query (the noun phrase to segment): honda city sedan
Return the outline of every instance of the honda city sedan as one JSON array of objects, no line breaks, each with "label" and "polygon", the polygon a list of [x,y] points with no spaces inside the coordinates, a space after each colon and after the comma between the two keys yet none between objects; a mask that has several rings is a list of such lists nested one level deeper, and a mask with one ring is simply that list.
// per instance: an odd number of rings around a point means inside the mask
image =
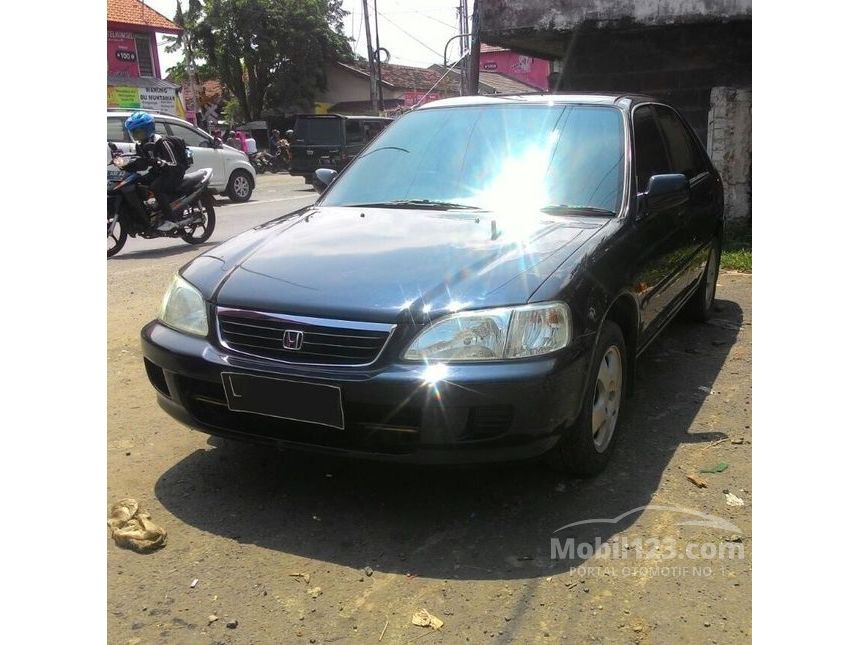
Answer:
[{"label": "honda city sedan", "polygon": [[546,455],[573,475],[593,475],[606,465],[619,432],[625,400],[632,387],[637,357],[678,312],[704,320],[713,304],[723,233],[723,183],[694,132],[674,108],[645,96],[576,94],[454,98],[433,102],[405,114],[375,138],[341,174],[319,169],[316,176],[326,187],[316,203],[245,232],[197,257],[178,272],[165,294],[158,318],[142,329],[145,368],[161,407],[174,418],[204,433],[287,448],[405,462],[468,463],[520,459]]}]

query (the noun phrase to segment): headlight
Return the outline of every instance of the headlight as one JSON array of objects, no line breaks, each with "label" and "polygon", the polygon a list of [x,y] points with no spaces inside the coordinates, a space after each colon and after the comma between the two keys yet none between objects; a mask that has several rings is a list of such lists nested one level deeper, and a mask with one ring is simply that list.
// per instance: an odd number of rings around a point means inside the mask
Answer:
[{"label": "headlight", "polygon": [[548,303],[487,310],[459,312],[436,321],[416,338],[403,356],[408,360],[435,360],[476,361],[516,359],[542,355],[565,347],[570,339],[570,311],[565,303]]},{"label": "headlight", "polygon": [[208,325],[205,301],[197,289],[177,274],[173,278],[163,298],[158,318],[166,325],[182,332],[195,335],[206,336],[208,332]]}]

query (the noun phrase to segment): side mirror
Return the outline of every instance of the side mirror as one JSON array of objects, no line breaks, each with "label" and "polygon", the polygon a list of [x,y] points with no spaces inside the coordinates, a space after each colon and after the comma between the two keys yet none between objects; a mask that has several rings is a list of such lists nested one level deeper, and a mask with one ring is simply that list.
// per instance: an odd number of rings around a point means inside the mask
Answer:
[{"label": "side mirror", "polygon": [[320,195],[330,185],[337,175],[337,172],[329,168],[320,168],[316,170],[312,179],[312,185]]},{"label": "side mirror", "polygon": [[223,147],[223,142],[218,137],[212,139],[211,143],[211,147],[214,149],[219,149]]},{"label": "side mirror", "polygon": [[651,214],[682,206],[689,201],[690,193],[689,181],[684,174],[663,174],[651,176],[647,189],[644,193],[639,193],[639,219]]}]

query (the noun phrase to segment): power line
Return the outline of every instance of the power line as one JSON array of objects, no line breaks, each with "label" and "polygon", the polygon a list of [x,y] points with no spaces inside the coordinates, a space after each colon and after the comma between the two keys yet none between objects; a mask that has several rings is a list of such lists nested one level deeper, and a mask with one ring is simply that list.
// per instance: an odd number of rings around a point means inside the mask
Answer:
[{"label": "power line", "polygon": [[438,57],[443,58],[443,55],[437,51],[433,49],[425,43],[403,29],[391,20],[384,15],[384,14],[380,12],[377,14],[408,37],[424,47],[426,49],[437,55]]}]

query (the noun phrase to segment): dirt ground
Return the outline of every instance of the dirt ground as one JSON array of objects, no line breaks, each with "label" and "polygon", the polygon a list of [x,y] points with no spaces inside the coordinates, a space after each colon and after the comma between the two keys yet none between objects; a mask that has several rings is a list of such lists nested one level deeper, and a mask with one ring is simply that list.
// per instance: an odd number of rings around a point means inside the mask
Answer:
[{"label": "dirt ground", "polygon": [[[446,643],[669,642],[730,643],[751,640],[751,276],[721,273],[714,321],[707,325],[675,322],[644,355],[610,468],[592,480],[568,480],[538,463],[459,469],[401,467],[303,456],[222,442],[181,426],[161,411],[143,371],[138,330],[153,317],[171,273],[197,253],[186,246],[172,250],[118,257],[108,263],[108,485],[106,507],[122,497],[134,497],[168,533],[166,547],[147,556],[118,548],[106,537],[108,564],[108,631],[110,643],[330,643]],[[552,537],[581,546],[610,543],[609,557],[552,552]],[[413,613],[424,608],[445,622],[439,631],[410,624]],[[744,500],[744,506],[729,506],[724,490]],[[555,531],[569,524],[595,518],[608,520]],[[720,473],[699,472],[722,462],[729,466]],[[690,473],[708,486],[701,489],[686,478]]]}]

